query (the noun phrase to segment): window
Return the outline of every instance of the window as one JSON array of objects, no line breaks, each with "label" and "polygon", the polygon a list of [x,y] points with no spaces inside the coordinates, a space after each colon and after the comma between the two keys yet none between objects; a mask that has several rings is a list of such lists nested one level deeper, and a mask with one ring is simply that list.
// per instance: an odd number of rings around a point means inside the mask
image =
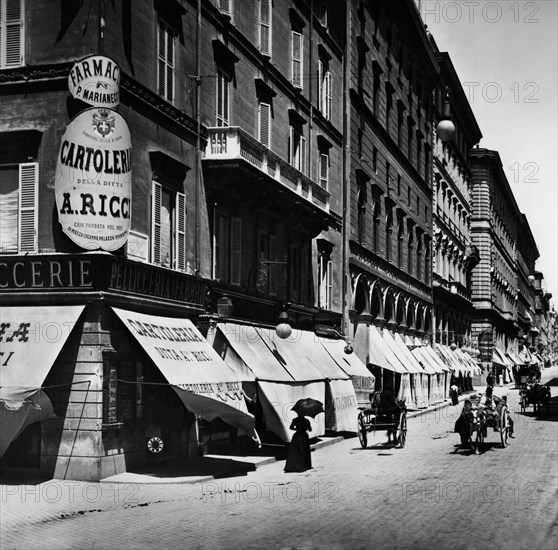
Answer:
[{"label": "window", "polygon": [[216,83],[216,126],[220,127],[229,126],[230,93],[230,85],[231,77],[221,68],[217,68]]},{"label": "window", "polygon": [[295,31],[291,31],[291,81],[294,86],[301,89],[303,86],[302,80],[303,64],[303,35],[300,33]]},{"label": "window", "polygon": [[5,68],[22,66],[24,63],[23,51],[24,53],[24,33],[23,24],[24,0],[0,0],[0,68]]},{"label": "window", "polygon": [[216,4],[219,11],[224,14],[230,16],[232,16],[232,0],[216,0]]},{"label": "window", "polygon": [[404,230],[403,219],[399,219],[398,234],[398,252],[397,257],[398,265],[401,269],[403,266],[403,250]]},{"label": "window", "polygon": [[413,273],[413,254],[414,242],[414,238],[412,230],[409,230],[408,234],[407,253],[407,273],[411,276]]},{"label": "window", "polygon": [[387,215],[386,222],[386,236],[385,234],[386,240],[385,244],[386,250],[386,258],[389,263],[392,259],[392,243],[393,221],[393,216],[390,208],[390,210]]},{"label": "window", "polygon": [[170,103],[174,103],[174,81],[175,59],[175,31],[162,20],[158,19],[158,68],[157,79],[158,95]]},{"label": "window", "polygon": [[277,278],[278,264],[276,258],[276,240],[274,236],[264,231],[258,231],[258,273],[256,286],[258,291],[267,293],[273,295],[277,295]]},{"label": "window", "polygon": [[379,249],[380,223],[381,211],[380,200],[376,199],[373,212],[373,251],[378,253]]},{"label": "window", "polygon": [[366,221],[366,214],[367,196],[366,187],[365,183],[361,183],[359,187],[357,198],[357,238],[359,243],[364,244],[365,239]]},{"label": "window", "polygon": [[330,256],[325,254],[320,254],[318,266],[318,279],[319,283],[318,292],[318,306],[325,309],[331,309],[332,305],[332,262]]},{"label": "window", "polygon": [[117,353],[103,353],[103,424],[119,423],[143,417],[142,366],[142,362],[119,361]]},{"label": "window", "polygon": [[330,120],[331,116],[332,90],[332,76],[327,65],[321,59],[318,63],[318,102],[320,111],[327,120]]},{"label": "window", "polygon": [[264,145],[269,148],[270,147],[271,131],[271,108],[270,104],[266,103],[260,102],[258,106],[258,137],[260,142]]},{"label": "window", "polygon": [[241,219],[230,216],[227,213],[216,210],[214,214],[213,257],[213,279],[234,285],[241,285]]},{"label": "window", "polygon": [[320,153],[319,158],[319,180],[320,184],[324,189],[328,189],[329,165],[329,154]]},{"label": "window", "polygon": [[13,253],[36,252],[38,247],[37,231],[38,223],[38,163],[24,163],[14,165],[0,166],[0,253]]},{"label": "window", "polygon": [[290,130],[289,151],[289,163],[296,169],[305,174],[307,173],[306,166],[306,140],[302,135],[301,131],[291,126]]},{"label": "window", "polygon": [[272,28],[271,24],[272,14],[271,0],[260,0],[260,9],[259,32],[259,47],[262,54],[269,56],[271,56],[272,38]]},{"label": "window", "polygon": [[165,186],[154,180],[152,194],[152,252],[151,259],[152,263],[158,265],[182,271],[186,270],[186,244],[185,233],[186,213],[185,194]]},{"label": "window", "polygon": [[308,259],[309,250],[308,246],[302,245],[290,246],[289,271],[289,275],[290,298],[295,301],[302,302],[306,302],[308,298],[309,269],[309,257]]}]

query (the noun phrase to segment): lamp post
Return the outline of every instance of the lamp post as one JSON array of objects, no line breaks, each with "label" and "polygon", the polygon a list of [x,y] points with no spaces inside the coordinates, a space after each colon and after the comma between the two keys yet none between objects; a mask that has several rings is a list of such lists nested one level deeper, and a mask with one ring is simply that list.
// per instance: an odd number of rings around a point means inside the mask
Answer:
[{"label": "lamp post", "polygon": [[444,100],[443,112],[442,119],[438,123],[436,130],[438,136],[444,144],[445,143],[451,141],[455,136],[455,126],[451,119],[451,113],[449,97],[447,91]]}]

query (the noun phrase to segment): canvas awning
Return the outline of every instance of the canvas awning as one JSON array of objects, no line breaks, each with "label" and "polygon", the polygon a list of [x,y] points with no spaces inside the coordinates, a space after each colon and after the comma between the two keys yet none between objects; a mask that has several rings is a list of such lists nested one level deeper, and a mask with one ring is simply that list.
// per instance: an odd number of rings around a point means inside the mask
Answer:
[{"label": "canvas awning", "polygon": [[515,365],[520,366],[524,364],[522,360],[518,357],[516,353],[512,352],[509,352],[506,354],[510,361]]},{"label": "canvas awning", "polygon": [[85,305],[71,306],[33,307],[2,307],[2,336],[0,340],[0,349],[2,360],[0,364],[0,403],[3,410],[0,410],[0,456],[2,456],[12,441],[31,423],[55,416],[49,399],[42,389],[43,383],[83,310]]},{"label": "canvas awning", "polygon": [[390,348],[380,332],[374,325],[370,325],[369,330],[370,335],[369,350],[369,359],[372,364],[400,374],[408,374],[409,372],[405,366],[397,357]]},{"label": "canvas awning", "polygon": [[503,351],[496,347],[493,347],[492,362],[501,366],[505,368],[511,372],[512,365],[509,359],[508,359]]},{"label": "canvas awning", "polygon": [[255,431],[255,417],[248,412],[242,388],[242,377],[222,360],[189,319],[161,317],[115,308],[113,310],[160,370],[186,407],[195,414],[208,421],[220,418],[225,422],[240,429],[257,441],[260,441]]},{"label": "canvas awning", "polygon": [[461,362],[455,355],[449,347],[443,344],[436,344],[436,349],[441,356],[446,362],[454,373],[461,374],[465,376],[469,375],[470,369]]}]

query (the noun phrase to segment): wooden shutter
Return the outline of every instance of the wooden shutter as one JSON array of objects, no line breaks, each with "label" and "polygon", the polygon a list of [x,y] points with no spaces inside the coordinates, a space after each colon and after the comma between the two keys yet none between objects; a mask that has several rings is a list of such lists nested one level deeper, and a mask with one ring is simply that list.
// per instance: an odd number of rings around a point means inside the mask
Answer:
[{"label": "wooden shutter", "polygon": [[237,285],[241,284],[241,218],[231,218],[230,223],[230,284]]},{"label": "wooden shutter", "polygon": [[229,15],[231,14],[230,5],[230,1],[232,0],[218,0],[218,9],[223,13]]},{"label": "wooden shutter", "polygon": [[174,30],[161,20],[158,20],[158,49],[157,53],[158,59],[158,80],[157,84],[158,90],[158,94],[169,102],[174,102],[174,69],[175,45],[174,43],[175,39]]},{"label": "wooden shutter", "polygon": [[328,120],[330,120],[331,114],[332,89],[332,75],[328,70],[324,76],[323,91],[323,100],[324,104],[323,107],[323,111],[324,117]]},{"label": "wooden shutter", "polygon": [[299,169],[303,174],[307,174],[307,167],[306,163],[307,159],[306,154],[306,139],[302,136],[300,136],[299,141]]},{"label": "wooden shutter", "polygon": [[6,0],[1,2],[0,7],[0,67],[4,68],[21,66],[23,63],[23,21],[22,12],[23,2],[20,0]]},{"label": "wooden shutter", "polygon": [[38,163],[19,164],[19,207],[18,248],[19,252],[37,252],[38,246]]},{"label": "wooden shutter", "polygon": [[324,68],[323,63],[320,59],[318,62],[318,87],[317,85],[318,91],[318,107],[323,113],[323,78]]},{"label": "wooden shutter", "polygon": [[325,154],[320,154],[320,169],[319,173],[320,185],[325,189],[327,189],[328,183],[329,158],[329,156]]},{"label": "wooden shutter", "polygon": [[291,43],[292,43],[291,60],[292,82],[295,87],[302,88],[302,35],[296,31],[292,31],[291,36],[292,36]]},{"label": "wooden shutter", "polygon": [[265,103],[259,103],[259,141],[264,145],[269,148],[270,144],[270,124],[271,112],[270,105]]},{"label": "wooden shutter", "polygon": [[271,4],[270,0],[261,0],[260,5],[260,50],[262,54],[267,55],[271,54]]},{"label": "wooden shutter", "polygon": [[177,191],[176,196],[175,214],[174,219],[175,224],[174,233],[174,244],[175,248],[174,257],[175,269],[182,271],[185,271],[186,267],[186,217],[185,194]]},{"label": "wooden shutter", "polygon": [[216,93],[216,125],[220,127],[228,126],[229,122],[229,80],[227,75],[222,70],[218,70],[217,75],[216,84],[217,88]]},{"label": "wooden shutter", "polygon": [[215,212],[214,223],[214,279],[225,282],[228,282],[228,269],[229,245],[229,217],[219,212]]},{"label": "wooden shutter", "polygon": [[[277,264],[270,263],[268,273],[269,273],[268,280],[269,284],[268,289],[269,294],[275,296],[277,293]],[[276,238],[270,234],[269,241],[269,261],[276,261]]]},{"label": "wooden shutter", "polygon": [[151,240],[152,244],[151,255],[151,262],[154,264],[161,264],[161,213],[162,191],[162,187],[158,182],[153,182],[152,193],[152,223]]}]

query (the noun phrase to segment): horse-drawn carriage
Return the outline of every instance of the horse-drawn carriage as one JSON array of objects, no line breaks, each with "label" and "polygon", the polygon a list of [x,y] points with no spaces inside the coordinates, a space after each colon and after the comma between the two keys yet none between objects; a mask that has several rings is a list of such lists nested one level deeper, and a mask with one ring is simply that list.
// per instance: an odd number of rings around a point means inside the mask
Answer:
[{"label": "horse-drawn carriage", "polygon": [[549,386],[533,383],[535,384],[526,384],[525,388],[520,388],[520,402],[521,412],[525,413],[528,406],[532,404],[534,414],[542,414],[544,409],[545,414],[549,414],[551,394]]},{"label": "horse-drawn carriage", "polygon": [[407,428],[407,411],[405,401],[396,399],[388,392],[390,396],[386,396],[383,392],[375,392],[370,395],[371,407],[359,407],[358,422],[358,432],[359,438],[362,448],[366,448],[368,441],[368,433],[378,430],[387,430],[388,438],[389,443],[393,436],[393,443],[403,448],[406,442]]},{"label": "horse-drawn carriage", "polygon": [[505,396],[501,398],[493,398],[495,406],[494,408],[489,407],[482,403],[480,396],[465,401],[462,411],[455,424],[454,431],[459,433],[462,446],[471,448],[477,455],[488,434],[489,426],[499,433],[501,443],[504,448],[508,445],[508,438],[512,435],[513,429],[513,423],[507,403],[507,399]]}]

